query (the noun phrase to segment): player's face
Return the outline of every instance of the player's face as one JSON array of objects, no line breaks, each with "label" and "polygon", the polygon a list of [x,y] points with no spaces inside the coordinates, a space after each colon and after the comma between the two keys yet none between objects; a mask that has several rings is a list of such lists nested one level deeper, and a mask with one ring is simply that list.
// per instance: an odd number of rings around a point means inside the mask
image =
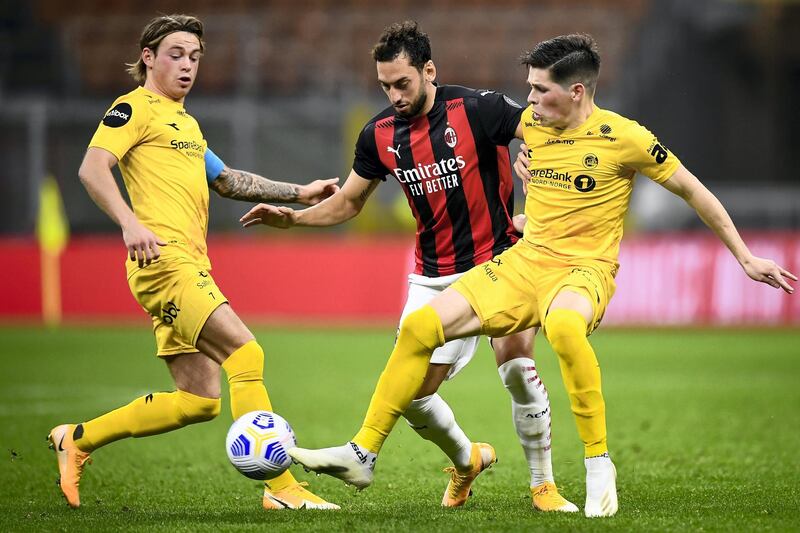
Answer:
[{"label": "player's face", "polygon": [[173,100],[182,102],[191,89],[197,74],[200,58],[202,54],[199,39],[195,34],[181,31],[172,33],[163,38],[157,49],[156,53],[147,48],[143,51],[143,59],[148,68],[145,87]]},{"label": "player's face", "polygon": [[531,89],[527,99],[533,110],[533,118],[543,126],[555,128],[566,128],[572,117],[576,108],[575,92],[570,88],[566,89],[557,83],[553,82],[548,69],[530,68],[527,81]]},{"label": "player's face", "polygon": [[398,57],[391,61],[383,62],[377,62],[378,79],[384,91],[397,114],[406,118],[410,118],[427,113],[431,105],[429,87],[435,77],[435,68],[431,60],[420,70],[410,64],[410,60],[405,53],[401,53]]}]

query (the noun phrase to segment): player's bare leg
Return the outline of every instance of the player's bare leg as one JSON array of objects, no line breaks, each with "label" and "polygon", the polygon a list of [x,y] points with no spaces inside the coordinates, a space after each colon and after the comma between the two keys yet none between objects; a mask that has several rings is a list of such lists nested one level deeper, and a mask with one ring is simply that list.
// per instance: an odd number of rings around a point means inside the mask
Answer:
[{"label": "player's bare leg", "polygon": [[[214,311],[204,325],[197,342],[197,346],[223,367],[227,374],[231,395],[231,411],[234,419],[254,410],[273,410],[263,380],[264,353],[252,334],[228,304],[223,304]],[[337,505],[326,501],[307,490],[304,483],[299,483],[288,470],[279,476],[266,482],[262,502],[264,509],[340,509]]]},{"label": "player's bare leg", "polygon": [[531,473],[530,487],[533,508],[541,511],[577,512],[578,508],[559,493],[554,481],[551,454],[551,413],[547,391],[536,370],[535,363],[531,357],[537,327],[510,335],[491,339],[491,344],[494,349],[500,377],[511,397],[513,421]]},{"label": "player's bare leg", "polygon": [[598,362],[593,350],[587,339],[587,326],[595,318],[592,303],[582,288],[567,287],[559,292],[551,304],[545,322],[545,331],[550,342],[559,359],[563,379],[579,433],[585,448],[586,484],[586,500],[584,511],[587,517],[613,516],[617,512],[618,506],[616,487],[616,470],[608,454],[605,415],[605,406],[601,390],[601,376]]},{"label": "player's bare leg", "polygon": [[351,441],[341,446],[317,450],[294,448],[288,452],[295,461],[308,469],[334,476],[361,489],[367,487],[372,481],[375,461],[382,445],[398,419],[418,393],[427,373],[432,352],[447,340],[475,335],[480,332],[480,322],[467,300],[453,288],[448,288],[420,309],[408,315],[402,322],[395,347],[378,382],[361,429]]}]

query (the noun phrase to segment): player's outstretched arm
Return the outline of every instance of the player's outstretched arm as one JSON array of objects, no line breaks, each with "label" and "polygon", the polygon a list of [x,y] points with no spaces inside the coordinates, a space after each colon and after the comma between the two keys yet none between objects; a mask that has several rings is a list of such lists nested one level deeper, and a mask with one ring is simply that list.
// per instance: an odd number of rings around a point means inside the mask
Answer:
[{"label": "player's outstretched arm", "polygon": [[118,163],[116,156],[106,150],[96,147],[90,147],[87,151],[78,172],[81,181],[92,199],[122,230],[124,242],[132,261],[137,261],[140,267],[145,264],[149,264],[160,257],[160,246],[165,246],[165,242],[140,223],[131,209],[124,200],[110,170]]},{"label": "player's outstretched arm", "polygon": [[240,219],[244,227],[248,227],[259,224],[285,229],[296,225],[307,226],[332,226],[346,221],[356,216],[361,210],[372,192],[379,185],[379,180],[368,180],[351,171],[343,187],[321,202],[304,210],[295,210],[285,207],[280,207],[262,203],[254,207]]},{"label": "player's outstretched arm", "polygon": [[793,293],[794,289],[788,282],[786,278],[797,281],[797,277],[771,260],[754,256],[749,250],[743,241],[726,210],[719,201],[694,175],[681,165],[677,171],[667,180],[661,184],[670,191],[681,197],[695,210],[706,225],[711,228],[728,248],[740,264],[749,277],[757,281],[765,283],[775,288],[781,288],[789,294]]},{"label": "player's outstretched arm", "polygon": [[237,200],[262,202],[297,203],[308,205],[314,205],[337,192],[339,178],[316,180],[306,185],[302,185],[269,180],[263,176],[242,170],[232,169],[226,166],[218,176],[208,185],[221,196]]}]

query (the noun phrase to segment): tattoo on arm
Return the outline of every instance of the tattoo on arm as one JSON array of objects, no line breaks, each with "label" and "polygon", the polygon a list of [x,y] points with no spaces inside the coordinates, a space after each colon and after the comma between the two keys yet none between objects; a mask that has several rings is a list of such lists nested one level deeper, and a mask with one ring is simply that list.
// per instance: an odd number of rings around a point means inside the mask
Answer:
[{"label": "tattoo on arm", "polygon": [[259,175],[240,170],[225,168],[219,176],[209,186],[221,196],[238,200],[257,202],[284,202],[289,203],[297,201],[300,193],[300,185],[273,181]]},{"label": "tattoo on arm", "polygon": [[367,188],[362,191],[359,195],[359,199],[362,203],[362,204],[366,202],[368,198],[375,189],[379,184],[379,180],[375,179],[371,180]]}]

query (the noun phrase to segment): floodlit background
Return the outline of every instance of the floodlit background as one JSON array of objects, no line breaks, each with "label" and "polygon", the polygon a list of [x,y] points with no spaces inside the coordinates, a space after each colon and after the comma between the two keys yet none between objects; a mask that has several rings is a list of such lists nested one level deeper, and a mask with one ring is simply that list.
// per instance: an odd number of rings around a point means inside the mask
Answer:
[{"label": "floodlit background", "polygon": [[[7,268],[21,280],[0,305],[0,318],[38,319],[43,306],[35,231],[48,175],[59,188],[71,237],[60,259],[61,307],[67,318],[137,317],[140,313],[124,285],[121,242],[118,230],[91,201],[75,175],[89,138],[112,101],[135,86],[124,70],[137,56],[140,28],[156,13],[189,12],[205,20],[207,50],[186,109],[198,119],[210,146],[232,167],[256,171],[270,178],[300,183],[349,173],[355,139],[362,125],[388,103],[377,84],[370,48],[388,23],[415,18],[430,35],[440,82],[501,90],[522,103],[526,98],[525,72],[516,58],[538,41],[567,32],[589,32],[598,40],[603,60],[597,103],[645,124],[720,197],[755,251],[800,271],[800,168],[795,160],[800,137],[800,47],[794,43],[800,27],[800,6],[795,2],[648,0],[585,1],[463,0],[372,2],[357,0],[189,1],[8,1],[0,7],[3,45],[0,49],[0,242]],[[379,187],[359,217],[341,227],[315,231],[241,230],[237,220],[250,206],[211,195],[210,252],[221,287],[246,315],[268,321],[329,318],[394,320],[403,301],[404,274],[409,268],[414,226],[406,199],[392,180]],[[658,186],[641,177],[637,181],[623,244],[618,293],[609,311],[608,323],[679,324],[798,324],[800,301],[751,283],[688,207]],[[106,287],[100,300],[87,292],[89,284]],[[521,212],[525,198],[518,183],[516,209]]]},{"label": "floodlit background", "polygon": [[[546,515],[530,510],[529,475],[488,343],[482,340],[473,362],[440,389],[470,439],[493,443],[501,461],[477,480],[474,497],[455,513],[438,505],[447,480],[445,456],[400,422],[382,451],[373,488],[358,494],[331,478],[294,473],[317,493],[343,506],[336,514],[262,511],[260,484],[245,479],[227,464],[222,445],[230,420],[226,406],[217,420],[153,438],[123,440],[98,451],[81,482],[82,508],[76,513],[65,506],[54,483],[57,465],[42,439],[55,424],[84,421],[151,392],[175,387],[155,353],[149,318],[131,296],[124,276],[126,255],[119,231],[91,201],[76,176],[87,143],[114,98],[135,88],[124,67],[137,58],[140,28],[157,13],[189,12],[205,20],[207,52],[185,108],[198,119],[211,146],[230,166],[297,183],[350,172],[355,136],[366,121],[386,105],[369,51],[386,24],[416,18],[431,37],[440,82],[500,90],[523,103],[527,92],[519,54],[543,39],[580,30],[596,36],[603,60],[597,103],[648,125],[725,203],[753,251],[800,273],[800,100],[800,3],[795,1],[673,0],[182,0],[2,0],[0,7],[0,414],[0,531],[98,530],[203,531],[592,531],[798,531],[800,431],[800,293],[790,296],[748,279],[729,253],[681,202],[645,178],[638,178],[621,249],[618,289],[600,329],[590,337],[602,364],[610,446],[619,474],[620,513],[611,520],[589,521],[581,515]],[[276,409],[292,424],[303,447],[339,444],[356,430],[393,343],[408,271],[413,268],[414,223],[397,183],[382,184],[356,219],[340,227],[320,230],[240,229],[237,220],[251,205],[212,196],[209,246],[214,278],[266,350],[265,381]],[[555,357],[543,335],[537,336],[534,358],[552,403],[553,465],[560,491],[580,506],[585,495],[582,450]],[[524,206],[518,184],[516,211]]]}]

